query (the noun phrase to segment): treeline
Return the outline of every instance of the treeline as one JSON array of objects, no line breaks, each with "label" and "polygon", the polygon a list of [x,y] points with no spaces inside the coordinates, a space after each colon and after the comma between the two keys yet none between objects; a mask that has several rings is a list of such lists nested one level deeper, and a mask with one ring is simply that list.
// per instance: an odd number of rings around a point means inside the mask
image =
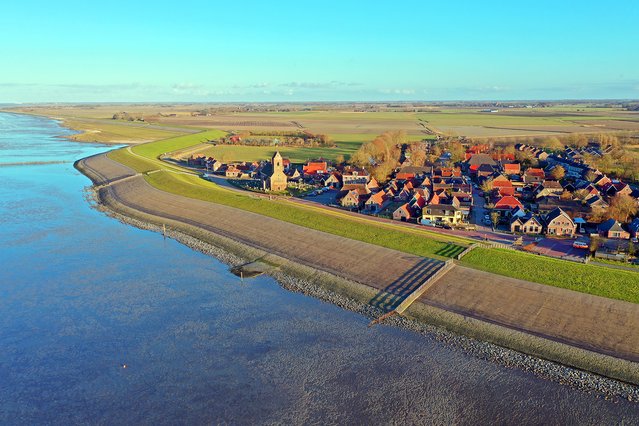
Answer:
[{"label": "treeline", "polygon": [[385,182],[399,165],[402,152],[402,147],[407,143],[406,133],[403,131],[388,131],[376,137],[373,141],[363,144],[351,157],[351,162],[358,167],[365,167],[371,174],[374,178],[380,182]]},{"label": "treeline", "polygon": [[325,147],[335,145],[331,137],[325,134],[316,134],[306,131],[293,132],[279,131],[245,131],[237,134],[221,138],[219,142],[223,144],[245,145],[252,146],[265,146],[278,145],[295,146],[318,147]]},{"label": "treeline", "polygon": [[145,121],[143,117],[144,116],[134,116],[127,112],[120,112],[113,114],[112,119],[115,120],[137,121],[145,122],[143,121]]},{"label": "treeline", "polygon": [[593,155],[586,152],[583,156],[586,163],[613,177],[630,180],[639,181],[639,152],[629,149],[629,147],[639,144],[639,139],[631,135],[622,135],[606,133],[600,134],[571,134],[563,136],[550,136],[506,138],[483,138],[472,142],[489,145],[494,151],[501,152],[514,153],[517,160],[528,166],[537,166],[538,162],[531,153],[523,151],[518,151],[514,149],[515,144],[521,143],[541,148],[547,151],[557,153],[563,151],[566,146],[577,149],[586,147],[591,143],[599,144],[602,150],[610,147],[604,156]]}]

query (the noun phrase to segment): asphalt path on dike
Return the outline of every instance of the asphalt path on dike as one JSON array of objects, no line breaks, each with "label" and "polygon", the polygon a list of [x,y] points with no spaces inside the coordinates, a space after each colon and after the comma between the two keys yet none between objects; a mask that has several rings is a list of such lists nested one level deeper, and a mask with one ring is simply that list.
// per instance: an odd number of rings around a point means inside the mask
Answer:
[{"label": "asphalt path on dike", "polygon": [[[157,217],[175,220],[210,231],[302,264],[382,290],[396,294],[400,299],[418,286],[441,266],[441,262],[310,229],[235,208],[179,196],[153,188],[143,177],[102,155],[82,160],[82,165],[97,182],[114,182],[103,188],[117,201],[128,207]],[[506,277],[457,265],[444,275],[420,298],[419,302],[527,333],[628,360],[639,361],[639,305]]]}]

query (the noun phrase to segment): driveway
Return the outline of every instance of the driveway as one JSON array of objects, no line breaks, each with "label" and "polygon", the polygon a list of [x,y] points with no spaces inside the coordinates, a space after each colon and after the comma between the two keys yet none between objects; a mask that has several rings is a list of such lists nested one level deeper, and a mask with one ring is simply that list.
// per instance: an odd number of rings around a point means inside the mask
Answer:
[{"label": "driveway", "polygon": [[534,252],[539,253],[550,257],[561,258],[578,261],[580,261],[584,258],[588,251],[587,249],[577,249],[572,246],[574,240],[570,239],[563,239],[545,238],[537,243],[536,247],[531,250]]}]

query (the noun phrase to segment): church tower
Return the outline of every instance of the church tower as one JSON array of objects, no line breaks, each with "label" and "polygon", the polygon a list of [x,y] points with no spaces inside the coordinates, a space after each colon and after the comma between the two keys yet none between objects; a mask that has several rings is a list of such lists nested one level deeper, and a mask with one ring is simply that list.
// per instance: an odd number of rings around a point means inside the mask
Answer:
[{"label": "church tower", "polygon": [[284,168],[283,159],[278,150],[273,156],[271,160],[272,166],[272,173],[268,180],[268,189],[272,191],[278,192],[282,192],[286,190],[287,184],[287,177],[284,172]]}]

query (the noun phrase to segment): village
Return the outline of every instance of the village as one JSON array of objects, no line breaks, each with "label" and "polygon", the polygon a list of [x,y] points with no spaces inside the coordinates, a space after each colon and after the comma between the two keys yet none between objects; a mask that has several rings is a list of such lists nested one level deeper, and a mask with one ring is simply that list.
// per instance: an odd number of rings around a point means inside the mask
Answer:
[{"label": "village", "polygon": [[[233,185],[242,189],[278,195],[291,195],[314,203],[359,213],[377,218],[430,227],[439,232],[466,236],[476,240],[506,242],[508,247],[579,262],[598,261],[636,262],[636,246],[639,236],[639,189],[621,180],[611,178],[590,165],[586,158],[607,156],[612,147],[593,142],[579,149],[566,146],[562,149],[552,151],[521,143],[516,144],[508,150],[484,144],[465,143],[463,158],[453,163],[450,153],[444,150],[435,161],[412,161],[409,151],[403,146],[401,160],[387,181],[380,182],[364,167],[358,167],[345,161],[339,163],[321,159],[295,164],[277,152],[270,161],[240,162],[225,163],[214,158],[195,154],[183,160],[188,166],[206,171],[205,177],[223,178]],[[421,143],[424,150],[430,150],[431,141]]]}]

